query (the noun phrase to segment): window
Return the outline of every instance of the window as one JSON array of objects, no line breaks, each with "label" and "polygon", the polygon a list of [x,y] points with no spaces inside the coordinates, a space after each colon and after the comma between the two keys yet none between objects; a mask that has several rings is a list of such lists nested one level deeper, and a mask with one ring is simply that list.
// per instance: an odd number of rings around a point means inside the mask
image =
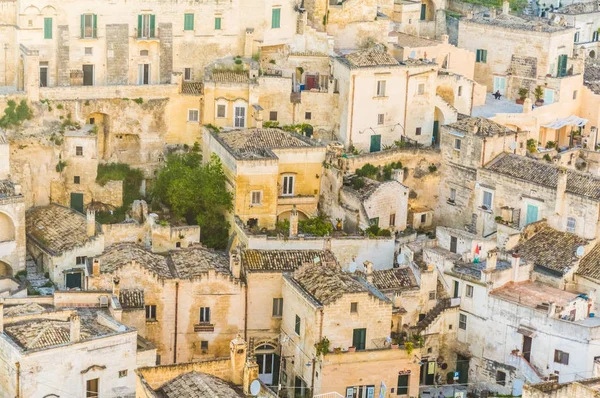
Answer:
[{"label": "window", "polygon": [[93,55],[93,48],[91,47],[85,47],[84,51],[86,56],[89,56]]},{"label": "window", "polygon": [[420,95],[424,95],[425,91],[425,84],[423,83],[419,83],[417,89],[417,94]]},{"label": "window", "polygon": [[366,386],[365,384],[360,386],[346,387],[346,398],[375,398],[375,386],[373,385]]},{"label": "window", "polygon": [[383,125],[384,123],[384,114],[378,114],[377,124],[379,125]]},{"label": "window", "polygon": [[473,293],[474,289],[472,285],[467,284],[466,287],[466,297],[471,298],[473,298]]},{"label": "window", "polygon": [[220,105],[217,105],[217,118],[225,118],[226,116],[226,105],[222,104],[218,104]]},{"label": "window", "polygon": [[407,395],[409,391],[409,375],[400,375],[398,376],[397,387],[397,392],[396,390],[397,395]]},{"label": "window", "polygon": [[156,320],[156,305],[145,305],[146,316],[146,320]]},{"label": "window", "polygon": [[419,136],[419,134],[420,136],[422,132],[422,128],[421,127],[417,127],[416,130],[415,134]]},{"label": "window", "polygon": [[176,242],[176,248],[181,248],[181,242]]},{"label": "window", "polygon": [[377,81],[377,96],[380,97],[384,97],[386,94],[386,81],[384,80],[379,80],[381,81]]},{"label": "window", "polygon": [[436,292],[434,289],[433,291],[429,291],[429,300],[435,300],[436,298]]},{"label": "window", "polygon": [[191,81],[192,79],[192,68],[184,68],[184,80],[187,81]]},{"label": "window", "polygon": [[466,330],[467,326],[467,316],[463,314],[459,314],[459,329]]},{"label": "window", "polygon": [[506,373],[501,371],[497,371],[496,376],[496,383],[499,385],[505,386],[506,384]]},{"label": "window", "polygon": [[269,120],[272,121],[277,121],[277,115],[278,117],[277,111],[270,111],[269,116]]},{"label": "window", "polygon": [[271,28],[276,29],[276,28],[280,28],[280,24],[281,10],[280,8],[273,8],[272,11],[272,21]]},{"label": "window", "polygon": [[427,218],[427,214],[425,213],[423,214],[422,214],[420,218],[421,222],[422,223],[426,223]]},{"label": "window", "polygon": [[209,342],[207,341],[201,341],[200,347],[202,351],[206,352],[207,350],[208,352]]},{"label": "window", "polygon": [[450,188],[450,193],[449,202],[451,203],[455,203],[456,197],[456,189],[452,188]]},{"label": "window", "polygon": [[149,62],[144,64],[139,64],[138,67],[138,85],[146,85],[150,84],[151,77],[150,70],[150,66]]},{"label": "window", "polygon": [[210,323],[210,307],[201,307],[200,309],[200,313],[199,322],[202,323]]},{"label": "window", "polygon": [[294,194],[294,181],[295,177],[292,175],[288,175],[283,177],[282,195],[285,196],[293,196]]},{"label": "window", "polygon": [[53,35],[52,34],[52,18],[44,18],[44,39],[52,39]]},{"label": "window", "polygon": [[600,32],[598,31],[594,31],[592,35],[592,41],[595,42],[599,40]]},{"label": "window", "polygon": [[76,265],[84,265],[86,262],[87,257],[85,256],[77,256],[76,259]]},{"label": "window", "polygon": [[424,3],[421,4],[420,20],[426,21],[426,17],[427,5]]},{"label": "window", "polygon": [[143,57],[147,57],[149,54],[149,50],[140,50],[140,56]]},{"label": "window", "polygon": [[89,39],[97,37],[97,14],[81,14],[81,38]]},{"label": "window", "polygon": [[487,50],[479,49],[478,49],[476,53],[476,62],[479,63],[486,63],[487,61]]},{"label": "window", "polygon": [[578,91],[576,90],[574,90],[573,93],[573,100],[576,100],[577,98]]},{"label": "window", "polygon": [[351,302],[351,306],[350,311],[352,313],[357,313],[358,311],[358,302]]},{"label": "window", "polygon": [[86,383],[86,398],[98,398],[99,396],[99,379],[97,378],[95,379],[87,380]]},{"label": "window", "polygon": [[486,210],[491,210],[492,208],[492,193],[488,191],[483,191],[483,195],[482,208]]},{"label": "window", "polygon": [[139,14],[138,17],[138,38],[146,39],[155,37],[155,15],[149,14]]},{"label": "window", "polygon": [[120,378],[122,378],[127,376],[128,372],[128,370],[122,370],[118,372],[119,379]]},{"label": "window", "polygon": [[272,315],[274,317],[280,317],[282,316],[283,306],[283,298],[273,298],[273,302]]},{"label": "window", "polygon": [[311,120],[312,118],[312,113],[310,112],[305,112],[305,120]]},{"label": "window", "polygon": [[369,219],[369,225],[374,226],[379,226],[379,217],[376,217]]},{"label": "window", "polygon": [[461,140],[457,138],[458,139],[455,139],[454,145],[454,149],[460,151],[461,149]]},{"label": "window", "polygon": [[215,22],[214,26],[215,30],[221,30],[222,28],[222,18],[220,17],[215,17]]},{"label": "window", "polygon": [[245,126],[245,120],[246,108],[243,106],[235,106],[234,111],[235,111],[234,126],[240,128],[244,128]]},{"label": "window", "polygon": [[395,220],[396,216],[395,213],[391,213],[393,214],[390,214],[389,219],[389,226],[391,227],[395,226]]},{"label": "window", "polygon": [[300,335],[301,327],[301,320],[299,316],[297,314],[295,317],[295,327],[294,329],[296,334],[299,335]]},{"label": "window", "polygon": [[554,362],[566,365],[570,364],[569,363],[569,354],[565,352],[559,350],[555,350],[554,357]]},{"label": "window", "polygon": [[575,43],[579,42],[580,34],[580,32],[575,32],[574,37],[574,41]]},{"label": "window", "polygon": [[74,176],[74,184],[80,184],[80,176]]},{"label": "window", "polygon": [[365,328],[362,328],[358,329],[354,329],[353,332],[353,339],[352,346],[356,348],[356,350],[363,350],[365,349],[366,337],[366,330]]},{"label": "window", "polygon": [[457,96],[460,96],[458,97],[462,96],[462,91],[463,87],[461,86],[459,86],[458,89]]},{"label": "window", "polygon": [[576,222],[575,218],[569,217],[567,220],[567,232],[569,232],[574,233],[575,231],[576,226]]},{"label": "window", "polygon": [[184,14],[184,30],[189,31],[195,30],[194,29],[194,14],[192,13],[188,13]]},{"label": "window", "polygon": [[199,120],[199,110],[197,109],[188,109],[188,122],[198,122]]},{"label": "window", "polygon": [[254,206],[261,205],[262,203],[262,191],[251,191],[251,205]]},{"label": "window", "polygon": [[566,76],[567,72],[567,69],[568,57],[566,54],[562,54],[558,56],[557,71],[557,76],[560,77]]},{"label": "window", "polygon": [[76,156],[83,156],[83,150],[82,146],[76,146]]},{"label": "window", "polygon": [[[453,253],[457,253],[457,244],[458,242],[457,237],[453,236],[451,236],[450,239],[450,251]],[[455,298],[459,297],[458,296],[458,293],[456,288],[455,290]],[[459,282],[455,281],[455,287],[459,284],[457,283]]]}]

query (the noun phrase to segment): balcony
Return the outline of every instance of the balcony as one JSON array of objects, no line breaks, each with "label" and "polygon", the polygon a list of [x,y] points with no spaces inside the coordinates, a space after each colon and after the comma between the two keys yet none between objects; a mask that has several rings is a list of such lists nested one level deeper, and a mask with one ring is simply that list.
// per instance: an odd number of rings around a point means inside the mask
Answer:
[{"label": "balcony", "polygon": [[278,205],[316,205],[318,202],[318,195],[296,195],[292,196],[278,196]]},{"label": "balcony", "polygon": [[200,323],[194,325],[194,332],[199,333],[210,333],[214,332],[214,324],[206,323]]}]

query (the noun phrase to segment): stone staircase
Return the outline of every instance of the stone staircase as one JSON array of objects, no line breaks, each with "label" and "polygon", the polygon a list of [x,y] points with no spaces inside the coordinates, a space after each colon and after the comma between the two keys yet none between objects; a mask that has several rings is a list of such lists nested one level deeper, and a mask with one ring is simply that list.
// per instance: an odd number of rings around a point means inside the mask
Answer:
[{"label": "stone staircase", "polygon": [[450,298],[445,298],[440,300],[436,306],[427,313],[425,317],[414,326],[410,327],[412,334],[418,334],[427,329],[444,311],[452,306]]},{"label": "stone staircase", "polygon": [[27,253],[26,260],[27,280],[30,286],[39,291],[43,295],[53,294],[54,291],[54,287],[42,287],[50,281],[50,279],[45,277],[44,272],[39,272],[37,266],[35,262],[29,253]]}]

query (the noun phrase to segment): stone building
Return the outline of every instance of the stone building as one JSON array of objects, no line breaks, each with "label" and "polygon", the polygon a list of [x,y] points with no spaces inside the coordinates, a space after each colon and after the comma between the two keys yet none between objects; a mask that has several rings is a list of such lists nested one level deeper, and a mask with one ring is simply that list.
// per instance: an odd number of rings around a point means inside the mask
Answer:
[{"label": "stone building", "polygon": [[273,229],[278,220],[288,219],[292,208],[296,208],[301,218],[306,218],[316,216],[323,165],[326,148],[317,142],[299,134],[287,132],[279,129],[267,128],[263,129],[243,129],[218,134],[205,129],[204,136],[204,158],[208,160],[213,153],[221,158],[228,183],[228,187],[233,193],[234,207],[231,219],[232,223],[234,215],[251,227],[262,229]]},{"label": "stone building", "polygon": [[529,385],[524,385],[522,398],[568,398],[572,397],[585,398],[597,398],[600,394],[600,379],[596,377],[592,378],[587,378],[572,382],[564,383],[559,383],[555,381]]},{"label": "stone building", "polygon": [[84,396],[127,396],[134,393],[136,384],[135,370],[139,367],[155,364],[156,350],[150,343],[139,337],[137,331],[120,323],[121,308],[118,298],[104,292],[96,293],[57,292],[54,296],[18,298],[5,298],[0,307],[0,397]]},{"label": "stone building", "polygon": [[574,49],[578,54],[580,49],[584,49],[585,54],[591,58],[595,58],[599,56],[600,22],[600,9],[597,2],[590,1],[568,4],[549,14],[558,17],[567,24],[575,28],[574,37]]},{"label": "stone building", "polygon": [[89,211],[84,215],[72,209],[55,204],[51,204],[47,206],[31,208],[26,214],[27,236],[27,249],[33,260],[39,273],[48,273],[50,279],[59,289],[83,288],[87,258],[100,254],[104,249],[104,237],[100,229],[100,225],[96,223],[94,211]]},{"label": "stone building", "polygon": [[157,346],[158,363],[166,364],[220,357],[227,353],[230,340],[245,329],[245,284],[231,274],[229,262],[224,255],[196,246],[160,254],[155,254],[133,243],[119,243],[106,248],[103,253],[89,260],[86,272],[86,290],[110,290],[120,298],[123,309],[122,322],[136,328],[142,336],[153,342]]},{"label": "stone building", "polygon": [[0,130],[0,275],[5,276],[12,276],[25,267],[25,203],[24,198],[21,192],[21,186],[13,181],[10,177],[10,151],[8,142],[6,136]]},{"label": "stone building", "polygon": [[390,326],[392,322],[392,302],[371,284],[372,270],[366,269],[367,280],[356,274],[344,273],[339,266],[315,262],[301,267],[292,274],[284,274],[282,333],[282,354],[285,360],[281,364],[282,383],[297,396],[334,392],[352,397],[356,390],[358,396],[387,394],[415,396],[418,390],[418,363],[412,360],[412,353],[404,349],[390,348]]}]

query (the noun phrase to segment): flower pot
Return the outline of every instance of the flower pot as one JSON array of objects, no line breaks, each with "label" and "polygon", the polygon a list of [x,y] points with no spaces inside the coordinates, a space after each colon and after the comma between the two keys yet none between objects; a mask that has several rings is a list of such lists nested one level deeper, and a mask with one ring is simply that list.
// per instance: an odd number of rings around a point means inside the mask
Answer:
[{"label": "flower pot", "polygon": [[524,104],[524,99],[516,99],[516,104],[520,104],[520,105]]},{"label": "flower pot", "polygon": [[399,345],[397,344],[391,344],[391,348],[394,349],[398,349],[399,347]]},{"label": "flower pot", "polygon": [[542,106],[544,104],[544,100],[542,99],[538,100],[535,101],[535,106]]},{"label": "flower pot", "polygon": [[348,348],[348,352],[354,352],[356,351],[356,347],[353,346]]}]

